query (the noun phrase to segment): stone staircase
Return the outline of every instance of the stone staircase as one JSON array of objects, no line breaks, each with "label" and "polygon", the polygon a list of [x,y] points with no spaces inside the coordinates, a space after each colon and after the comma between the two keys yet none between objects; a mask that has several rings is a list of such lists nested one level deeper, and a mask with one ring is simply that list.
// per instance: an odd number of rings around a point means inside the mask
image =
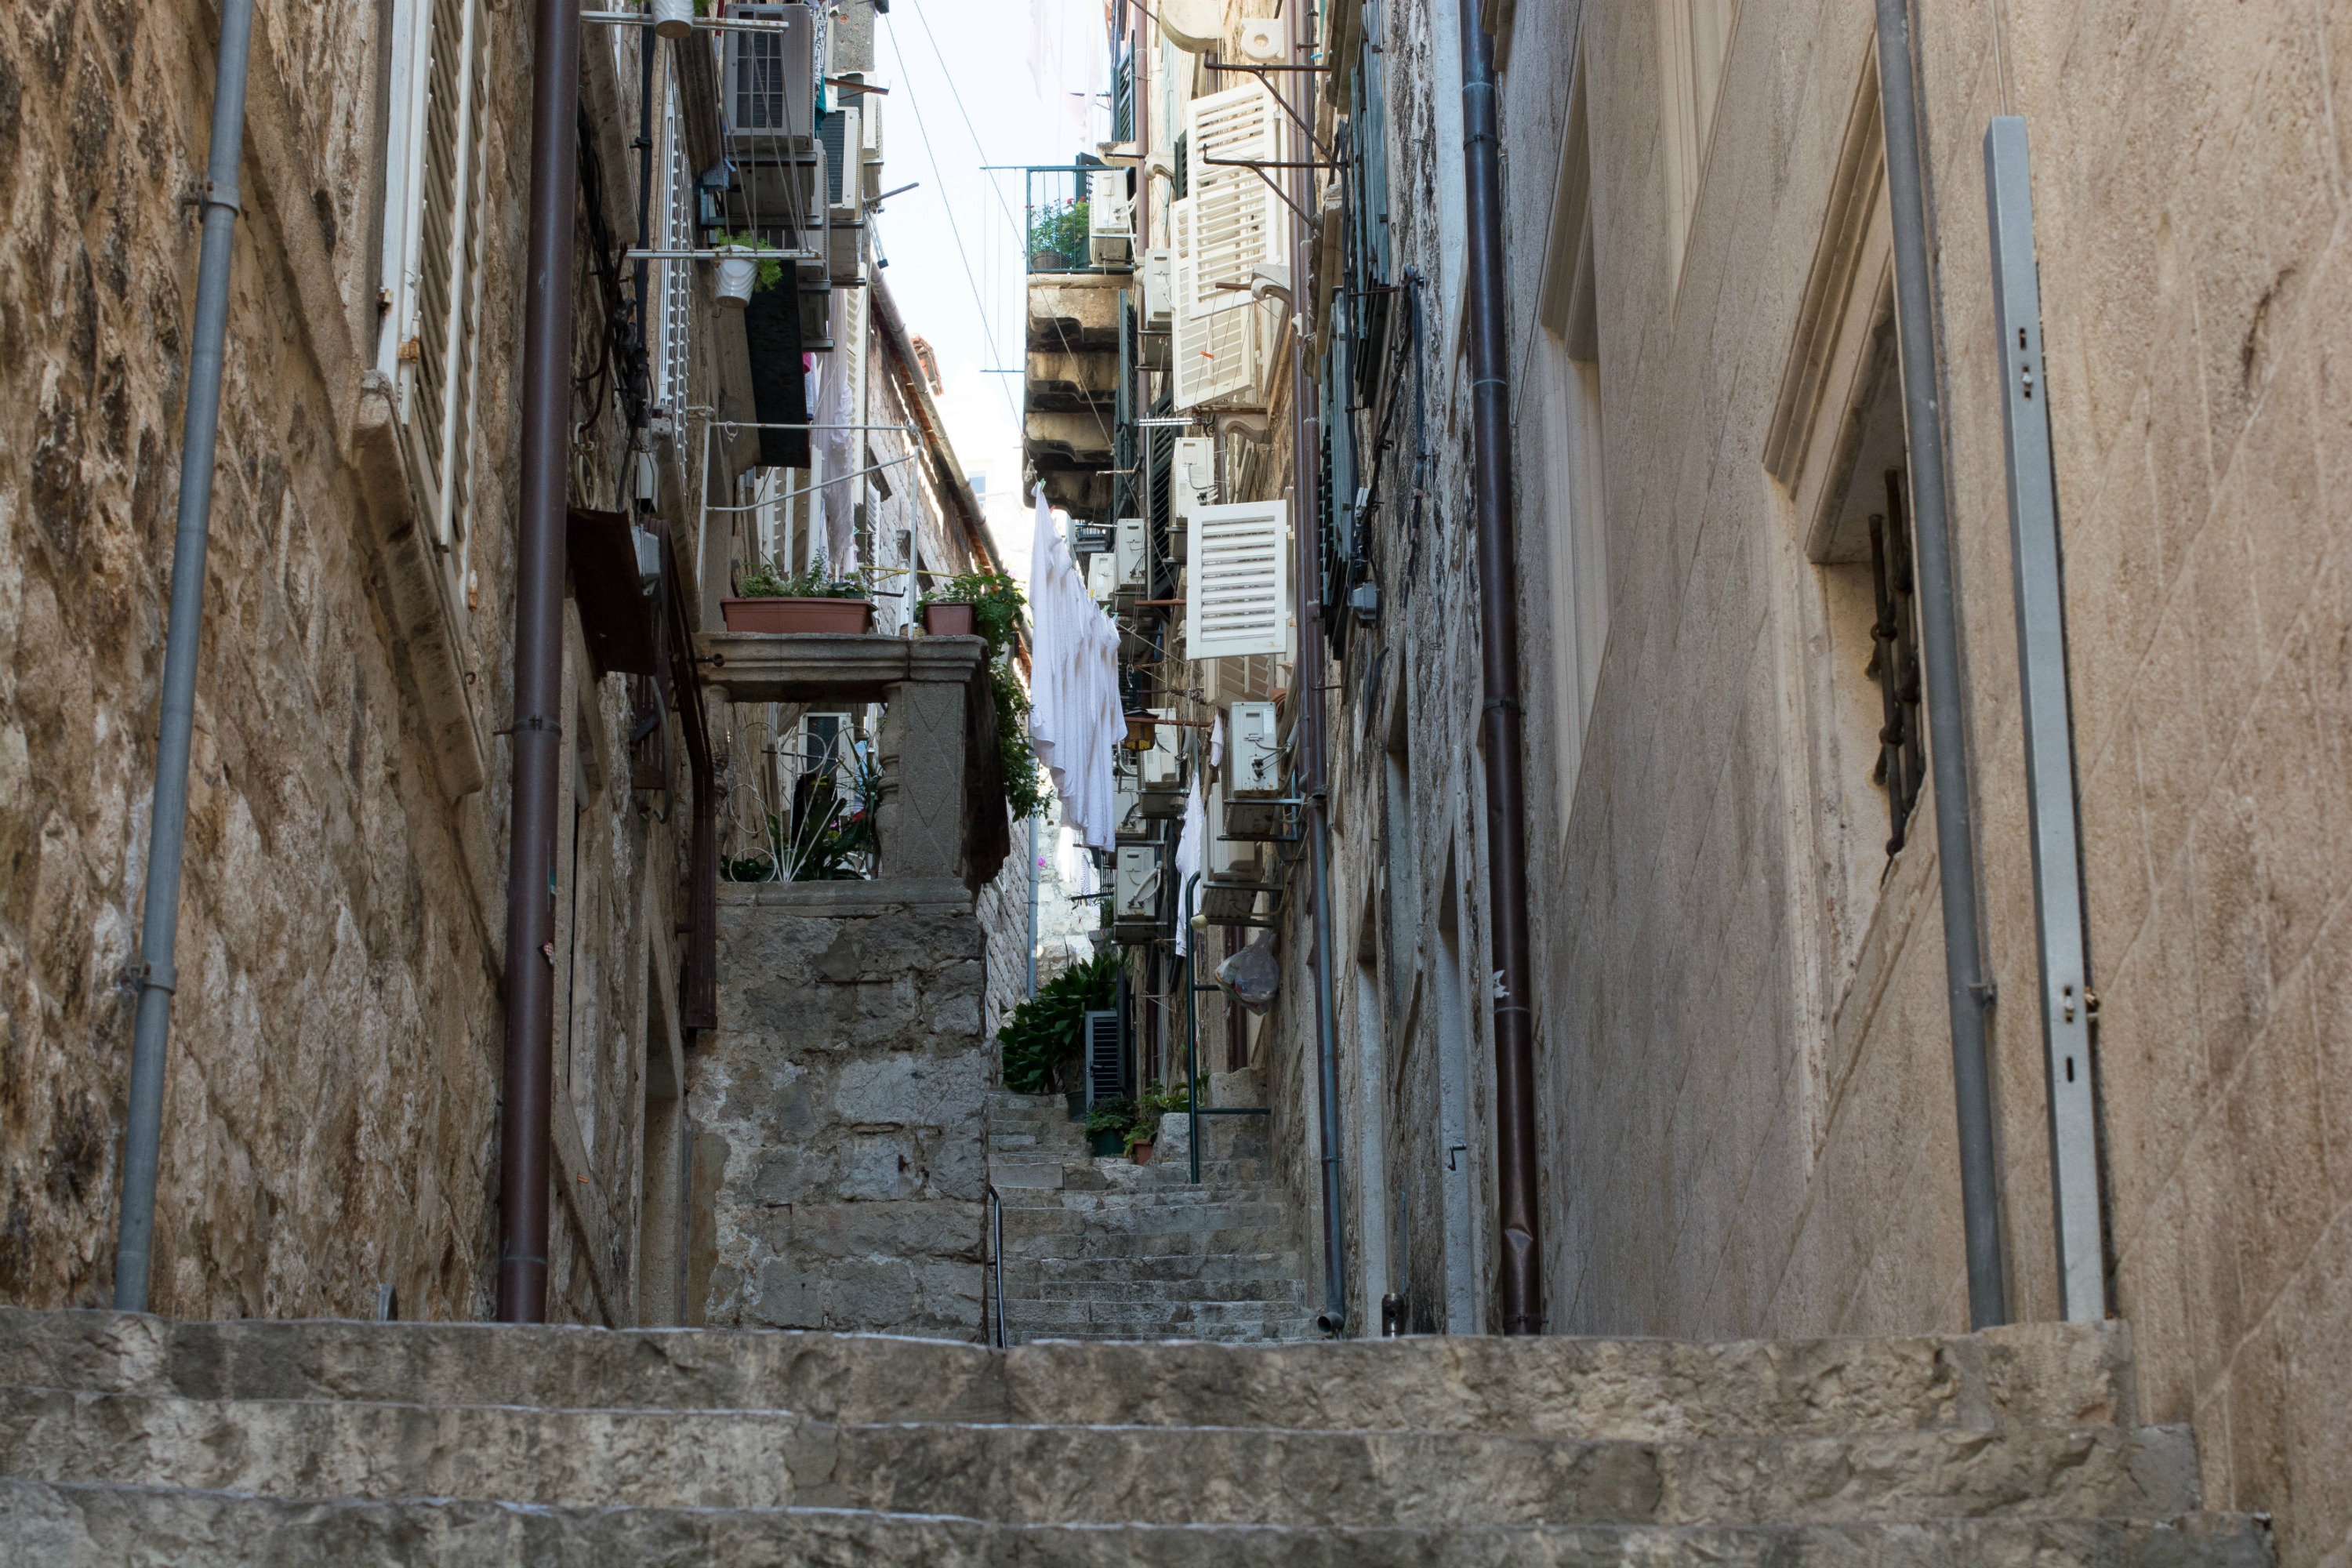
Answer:
[{"label": "stone staircase", "polygon": [[1188,1117],[1165,1119],[1157,1157],[1150,1165],[1088,1156],[1083,1125],[1070,1117],[1061,1096],[991,1096],[988,1115],[991,1179],[1003,1202],[1004,1317],[1009,1343],[1045,1339],[1251,1342],[1299,1341],[1317,1334],[1289,1212],[1269,1179],[1266,1121],[1260,1117],[1202,1117],[1202,1183],[1191,1184]]},{"label": "stone staircase", "polygon": [[1770,1343],[1433,1338],[1267,1346],[1053,1342],[1000,1352],[944,1342],[798,1333],[261,1321],[193,1324],[109,1313],[0,1310],[0,1564],[86,1565],[696,1563],[957,1567],[1496,1568],[1665,1564],[2261,1568],[2271,1557],[2259,1521],[2199,1512],[2194,1447],[2185,1428],[2135,1426],[2125,1330],[2047,1324],[1955,1338]]}]

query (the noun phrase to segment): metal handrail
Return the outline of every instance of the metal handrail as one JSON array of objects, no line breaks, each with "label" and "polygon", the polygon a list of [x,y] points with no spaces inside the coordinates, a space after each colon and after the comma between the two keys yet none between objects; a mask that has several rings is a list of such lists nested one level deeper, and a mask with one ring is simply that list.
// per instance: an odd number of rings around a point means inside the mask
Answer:
[{"label": "metal handrail", "polygon": [[1185,883],[1182,899],[1183,929],[1187,932],[1185,952],[1186,1043],[1190,1143],[1190,1180],[1194,1186],[1201,1183],[1201,1161],[1200,1118],[1204,1115],[1249,1116],[1271,1116],[1269,1107],[1203,1108],[1200,1102],[1197,1060],[1197,994],[1219,990],[1219,986],[1198,984],[1195,965],[1196,944],[1191,933],[1192,900],[1202,876],[1195,872]]},{"label": "metal handrail", "polygon": [[1003,1204],[1001,1194],[992,1182],[985,1184],[991,1221],[990,1258],[994,1288],[995,1321],[992,1341],[993,1348],[1009,1349],[1009,1331],[1007,1326],[1003,1270]]}]

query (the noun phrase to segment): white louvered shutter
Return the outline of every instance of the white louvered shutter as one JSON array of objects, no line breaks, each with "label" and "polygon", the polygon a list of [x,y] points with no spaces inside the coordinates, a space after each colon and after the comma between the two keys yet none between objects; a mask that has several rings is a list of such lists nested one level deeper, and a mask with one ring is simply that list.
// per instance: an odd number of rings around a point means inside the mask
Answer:
[{"label": "white louvered shutter", "polygon": [[1193,252],[1196,269],[1195,308],[1204,315],[1241,310],[1253,302],[1246,288],[1260,265],[1281,261],[1282,227],[1276,185],[1285,172],[1230,166],[1241,161],[1269,163],[1282,160],[1282,110],[1269,91],[1253,80],[1246,85],[1194,100],[1187,108],[1190,199],[1193,207]]},{"label": "white louvered shutter", "polygon": [[386,367],[397,376],[397,402],[421,500],[433,519],[435,537],[446,547],[462,539],[469,517],[482,284],[479,194],[487,79],[481,0],[404,0],[395,37],[404,42],[394,83],[398,110],[386,229],[386,258],[394,305],[387,322]]},{"label": "white louvered shutter", "polygon": [[1187,575],[1187,657],[1192,660],[1282,654],[1287,644],[1288,503],[1270,500],[1197,508],[1192,512]]},{"label": "white louvered shutter", "polygon": [[[1194,198],[1189,196],[1171,204],[1173,338],[1174,407],[1185,409],[1234,395],[1255,385],[1254,311],[1203,312],[1195,306],[1200,294],[1198,266],[1193,252]],[[1233,296],[1246,300],[1245,293]]]}]

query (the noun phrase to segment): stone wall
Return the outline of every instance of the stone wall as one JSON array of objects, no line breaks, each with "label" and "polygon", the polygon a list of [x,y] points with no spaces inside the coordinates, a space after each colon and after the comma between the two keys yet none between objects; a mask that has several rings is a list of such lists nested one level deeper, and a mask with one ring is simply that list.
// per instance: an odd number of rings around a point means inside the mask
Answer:
[{"label": "stone wall", "polygon": [[730,886],[721,890],[720,1026],[693,1066],[688,1104],[720,1184],[715,1195],[704,1295],[711,1325],[856,1330],[972,1338],[981,1333],[986,1163],[982,1110],[995,1069],[981,1019],[985,984],[982,931],[968,900],[928,900],[887,881]]},{"label": "stone wall", "polygon": [[[208,570],[152,1301],[175,1316],[373,1315],[386,1284],[402,1317],[472,1317],[488,1310],[494,1280],[506,773],[511,520],[528,105],[528,6],[488,5],[478,431],[470,590],[449,591],[369,374],[377,353],[383,102],[378,89],[384,5],[258,4]],[[27,1],[0,14],[0,859],[7,868],[0,907],[0,1300],[50,1307],[105,1300],[110,1292],[132,1001],[121,981],[141,914],[196,237],[217,19],[212,4]],[[647,994],[671,964],[677,862],[669,814],[634,788],[626,681],[587,678],[576,630],[566,651],[572,823],[562,855],[552,1315],[634,1321],[644,1086],[655,1037],[675,1030]],[[586,505],[608,505],[618,416],[583,403]],[[589,100],[611,120],[623,83],[611,49],[589,51]],[[593,287],[582,289],[580,363],[593,365],[603,330]],[[604,139],[615,230],[628,181]],[[445,739],[470,734],[479,756],[456,767]]]}]

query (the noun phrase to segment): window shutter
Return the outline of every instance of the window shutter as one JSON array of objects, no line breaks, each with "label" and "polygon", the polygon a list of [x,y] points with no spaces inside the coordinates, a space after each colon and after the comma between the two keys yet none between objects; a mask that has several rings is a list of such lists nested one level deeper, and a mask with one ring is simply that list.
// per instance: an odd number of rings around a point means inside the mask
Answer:
[{"label": "window shutter", "polygon": [[[1204,312],[1194,308],[1200,290],[1193,241],[1196,198],[1188,197],[1171,204],[1172,255],[1174,407],[1184,410],[1252,388],[1255,382],[1256,310]],[[1247,300],[1245,293],[1233,297]]]},{"label": "window shutter", "polygon": [[1230,160],[1280,161],[1280,110],[1270,92],[1255,82],[1193,100],[1186,111],[1192,164],[1190,199],[1193,202],[1194,308],[1204,315],[1241,310],[1254,302],[1245,289],[1224,289],[1221,283],[1248,285],[1259,265],[1276,261],[1281,228],[1272,181],[1279,172],[1228,166]]},{"label": "window shutter", "polygon": [[1187,587],[1187,657],[1192,660],[1282,654],[1287,646],[1287,598],[1288,503],[1274,500],[1195,508],[1191,516]]},{"label": "window shutter", "polygon": [[477,217],[486,79],[480,0],[416,0],[408,23],[413,28],[401,170],[388,231],[399,237],[393,345],[399,383],[399,406],[420,491],[441,544],[455,545],[466,531],[471,500],[471,456],[481,293],[480,239]]}]

